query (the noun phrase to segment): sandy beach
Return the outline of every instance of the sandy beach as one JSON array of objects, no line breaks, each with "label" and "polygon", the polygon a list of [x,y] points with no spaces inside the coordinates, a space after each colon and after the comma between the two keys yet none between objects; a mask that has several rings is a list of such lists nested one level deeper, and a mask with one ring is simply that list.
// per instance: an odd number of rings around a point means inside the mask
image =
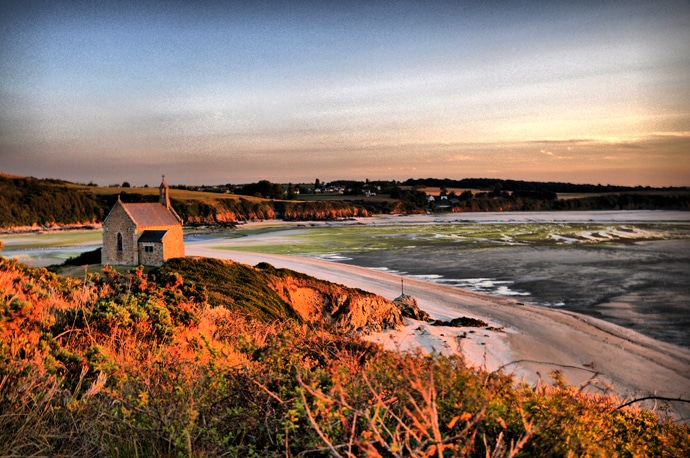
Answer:
[{"label": "sandy beach", "polygon": [[[423,350],[448,354],[461,352],[470,365],[482,367],[490,371],[501,368],[533,386],[541,378],[550,383],[549,372],[559,370],[572,385],[582,385],[593,379],[597,382],[586,386],[586,390],[592,392],[609,391],[626,400],[652,395],[670,398],[690,399],[690,350],[671,344],[661,342],[607,322],[575,313],[520,303],[518,299],[490,296],[453,287],[404,278],[404,293],[416,298],[421,308],[438,320],[466,316],[481,319],[489,323],[491,329],[436,327],[409,319],[404,329],[373,334],[366,338],[390,349],[404,351],[419,348]],[[267,262],[279,268],[287,268],[322,279],[372,292],[391,299],[401,295],[401,277],[390,273],[309,258],[234,251],[213,248],[217,243],[204,241],[187,244],[187,255],[228,259],[250,265]],[[675,401],[671,407],[675,415],[685,419],[690,418],[690,404]],[[643,406],[652,407],[654,403],[648,402]]]}]

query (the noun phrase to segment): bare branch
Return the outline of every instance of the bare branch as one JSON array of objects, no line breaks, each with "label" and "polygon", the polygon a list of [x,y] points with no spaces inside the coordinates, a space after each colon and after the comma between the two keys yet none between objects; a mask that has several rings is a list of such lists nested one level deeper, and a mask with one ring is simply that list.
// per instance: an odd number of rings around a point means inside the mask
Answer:
[{"label": "bare branch", "polygon": [[631,405],[635,403],[640,402],[647,400],[657,400],[675,402],[679,402],[690,403],[690,400],[683,399],[679,396],[678,398],[674,398],[658,396],[644,396],[646,397],[637,398],[626,402],[618,406],[613,410],[618,410],[624,407]]},{"label": "bare branch", "polygon": [[315,395],[314,391],[302,380],[301,376],[298,370],[297,375],[297,379],[299,383],[303,389],[299,391],[302,400],[305,408],[305,411],[312,425],[319,436],[324,442],[333,454],[334,456],[339,457],[343,457],[336,449],[327,437],[322,431],[312,414],[305,396],[303,391],[309,391],[311,395]]},{"label": "bare branch", "polygon": [[490,374],[494,374],[500,371],[509,366],[514,365],[521,363],[532,363],[548,365],[566,368],[576,369],[592,373],[593,374],[599,374],[598,371],[578,366],[568,365],[544,361],[531,360],[527,359],[518,360],[512,361],[501,366],[497,369],[491,372]]}]

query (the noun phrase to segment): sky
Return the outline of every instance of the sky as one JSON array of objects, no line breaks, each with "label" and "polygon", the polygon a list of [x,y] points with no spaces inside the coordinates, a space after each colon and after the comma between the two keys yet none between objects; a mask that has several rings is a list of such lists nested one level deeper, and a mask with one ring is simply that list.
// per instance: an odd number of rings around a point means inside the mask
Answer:
[{"label": "sky", "polygon": [[583,1],[559,2],[515,1],[241,1],[3,1],[0,5],[0,172],[86,183],[156,185],[164,173],[169,184],[239,184],[263,180],[298,183],[337,180],[486,177],[525,180],[641,186],[690,186],[690,1]]}]

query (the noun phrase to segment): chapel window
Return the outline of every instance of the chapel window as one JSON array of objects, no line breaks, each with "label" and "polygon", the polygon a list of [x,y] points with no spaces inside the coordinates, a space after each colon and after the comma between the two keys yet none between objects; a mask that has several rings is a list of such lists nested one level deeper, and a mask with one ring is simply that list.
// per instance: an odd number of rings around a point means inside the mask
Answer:
[{"label": "chapel window", "polygon": [[117,235],[117,250],[118,252],[122,252],[123,250],[123,239],[122,234],[118,232]]}]

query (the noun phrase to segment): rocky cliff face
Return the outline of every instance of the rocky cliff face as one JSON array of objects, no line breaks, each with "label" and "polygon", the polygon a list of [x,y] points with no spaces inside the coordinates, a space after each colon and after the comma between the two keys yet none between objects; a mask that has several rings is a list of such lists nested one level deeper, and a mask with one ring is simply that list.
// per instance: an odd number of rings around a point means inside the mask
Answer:
[{"label": "rocky cliff face", "polygon": [[[173,204],[176,210],[184,220],[186,224],[197,225],[231,224],[246,221],[272,220],[278,218],[291,221],[322,221],[349,218],[370,216],[371,212],[361,204],[351,202],[329,201],[303,202],[268,201],[255,202],[244,199],[215,199],[202,202],[191,200],[175,200]],[[376,213],[384,212],[383,208],[372,210]]]},{"label": "rocky cliff face", "polygon": [[323,205],[318,208],[303,206],[295,206],[290,208],[286,208],[283,213],[283,219],[290,221],[325,221],[345,218],[364,217],[370,216],[369,212],[365,209],[352,206],[348,206],[339,208],[334,206]]},{"label": "rocky cliff face", "polygon": [[276,276],[269,282],[269,286],[286,302],[292,306],[306,321],[327,323],[344,332],[366,334],[383,330],[399,328],[405,324],[401,312],[393,302],[378,295],[332,283],[318,280],[310,277]]},{"label": "rocky cliff face", "polygon": [[232,224],[244,221],[260,221],[276,219],[277,217],[274,209],[269,205],[249,211],[215,210],[199,215],[185,215],[185,224],[192,225],[201,225]]},{"label": "rocky cliff face", "polygon": [[431,319],[428,313],[420,309],[416,300],[414,297],[404,294],[403,294],[392,301],[398,308],[403,316],[406,317],[421,321],[430,321]]},{"label": "rocky cliff face", "polygon": [[478,319],[464,316],[455,318],[448,321],[432,319],[428,313],[420,308],[415,298],[404,293],[392,301],[400,311],[403,317],[411,318],[416,320],[429,322],[432,326],[461,327],[485,327],[490,326],[485,321]]}]

